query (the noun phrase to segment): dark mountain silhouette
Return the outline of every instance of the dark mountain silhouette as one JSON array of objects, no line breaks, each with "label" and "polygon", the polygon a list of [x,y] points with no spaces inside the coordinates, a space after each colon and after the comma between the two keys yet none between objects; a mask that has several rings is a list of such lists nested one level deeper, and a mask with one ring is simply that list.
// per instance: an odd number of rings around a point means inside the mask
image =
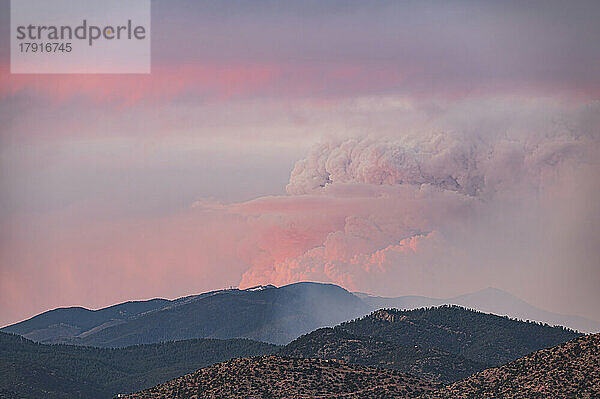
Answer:
[{"label": "dark mountain silhouette", "polygon": [[546,311],[536,307],[503,290],[489,287],[479,291],[445,299],[433,298],[421,296],[403,296],[390,298],[361,293],[354,293],[374,310],[385,308],[412,309],[449,304],[457,305],[489,313],[508,316],[512,318],[542,322],[552,325],[560,325],[584,332],[600,332],[600,322],[592,320],[579,316],[560,314]]},{"label": "dark mountain silhouette", "polygon": [[120,323],[130,318],[171,305],[172,301],[161,299],[153,299],[148,301],[133,301],[123,303],[97,310],[91,310],[81,307],[60,308],[42,313],[29,319],[1,329],[5,332],[18,334],[37,342],[49,342],[92,332],[108,326]]},{"label": "dark mountain silhouette", "polygon": [[[578,336],[576,332],[560,327],[552,327],[469,310],[454,306],[405,311],[393,310],[380,310],[361,318],[342,323],[334,328],[322,328],[300,337],[283,348],[246,339],[219,340],[201,339],[133,346],[116,349],[66,345],[48,345],[36,343],[17,335],[0,333],[0,398],[107,398],[119,392],[127,393],[154,385],[211,364],[231,358],[275,353],[296,358],[274,357],[235,361],[177,380],[177,388],[170,382],[158,390],[146,391],[141,397],[183,397],[197,388],[206,397],[232,397],[236,384],[240,386],[240,394],[258,393],[256,397],[276,397],[281,394],[296,397],[337,397],[343,393],[350,397],[412,397],[434,386],[416,378],[421,376],[433,381],[453,381],[491,365],[496,366],[538,349],[551,346]],[[291,313],[294,317],[310,310],[309,305],[318,308],[318,303],[293,302],[294,295],[307,289],[325,290],[329,295],[321,295],[319,299],[331,298],[328,310],[336,306],[338,294],[331,296],[330,287],[310,284],[289,286],[289,291],[272,288],[260,288],[249,292],[262,294],[248,298],[245,293],[237,290],[231,295],[210,295],[218,301],[206,303],[216,309],[226,309],[230,301],[245,297],[251,311],[260,303],[269,305],[281,299],[286,304],[307,306],[303,311]],[[220,316],[227,324],[230,317],[243,317],[243,322],[252,323],[240,313],[200,313],[195,323],[204,321],[217,324]],[[139,318],[160,314],[163,310],[149,312]],[[193,317],[185,307],[183,317]],[[407,371],[418,377],[409,377],[403,373]],[[188,306],[198,302],[194,300],[181,306]],[[233,302],[236,309],[241,305]]]},{"label": "dark mountain silhouette", "polygon": [[0,332],[0,398],[40,399],[44,398],[59,399],[65,398],[98,399],[109,399],[122,392],[134,392],[157,384],[214,363],[241,356],[253,356],[272,353],[279,347],[269,344],[243,339],[223,340],[201,339],[136,346],[118,349],[98,348],[64,345],[47,345],[35,343],[20,336]]},{"label": "dark mountain silhouette", "polygon": [[423,396],[429,398],[579,398],[600,398],[600,334],[593,334],[580,337],[552,348],[540,350],[498,368],[487,369],[468,378],[445,387],[440,390]]},{"label": "dark mountain silhouette", "polygon": [[452,305],[444,305],[439,307],[400,311],[395,309],[379,310],[365,317],[341,324],[339,328],[353,335],[376,337],[394,344],[406,346],[418,346],[424,348],[435,348],[459,355],[488,367],[497,366],[525,355],[533,351],[554,346],[579,336],[577,332],[561,327],[553,327],[532,322],[525,322],[491,314],[487,314]]},{"label": "dark mountain silhouette", "polygon": [[558,315],[538,309],[503,291],[490,288],[478,292],[444,300],[414,296],[386,298],[357,293],[353,295],[342,288],[331,284],[307,283],[298,283],[278,288],[273,286],[260,286],[245,290],[234,289],[214,291],[172,300],[160,299],[128,302],[97,310],[89,310],[81,307],[61,308],[46,312],[19,323],[6,327],[2,331],[19,334],[40,343],[63,343],[107,347],[120,347],[136,344],[205,337],[226,338],[243,337],[281,344],[285,344],[302,334],[321,327],[331,326],[381,308],[413,309],[425,306],[438,306],[444,303],[450,303],[483,311],[526,320],[533,320],[579,328],[583,331],[595,331],[600,327],[599,323],[575,316]]},{"label": "dark mountain silhouette", "polygon": [[126,397],[130,399],[177,399],[200,398],[258,399],[277,398],[366,398],[372,399],[397,398],[409,398],[418,396],[432,390],[435,386],[424,380],[394,370],[371,368],[318,359],[293,359],[275,356],[236,359],[208,367],[144,391]]},{"label": "dark mountain silhouette", "polygon": [[235,289],[216,291],[171,301],[161,300],[128,303],[136,306],[135,311],[121,313],[125,304],[95,311],[78,308],[59,309],[44,313],[26,321],[7,327],[2,331],[18,333],[44,343],[68,343],[104,347],[122,347],[130,345],[196,338],[235,338],[240,337],[280,344],[287,343],[300,335],[321,327],[330,326],[368,313],[371,309],[358,298],[342,288],[332,284],[308,283],[297,283],[278,288],[273,286],[260,286],[245,290]]},{"label": "dark mountain silhouette", "polygon": [[300,337],[281,349],[279,353],[285,356],[330,359],[341,359],[350,363],[396,369],[422,377],[432,381],[447,382],[458,380],[488,367],[500,365],[536,350],[553,346],[578,336],[576,332],[560,327],[551,327],[529,322],[518,321],[495,315],[483,313],[454,306],[440,307],[406,311],[390,310],[379,310],[363,318],[343,323],[333,328],[320,329]]}]

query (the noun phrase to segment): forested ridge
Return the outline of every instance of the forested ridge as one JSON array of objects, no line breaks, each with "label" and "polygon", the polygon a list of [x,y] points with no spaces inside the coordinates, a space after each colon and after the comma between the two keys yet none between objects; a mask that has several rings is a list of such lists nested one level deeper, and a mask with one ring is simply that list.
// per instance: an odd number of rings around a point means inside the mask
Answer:
[{"label": "forested ridge", "polygon": [[116,349],[88,347],[57,344],[53,345],[38,344],[16,335],[0,333],[0,398],[111,398],[119,392],[133,392],[146,388],[217,362],[224,361],[230,358],[268,354],[277,350],[277,346],[246,339],[198,339],[134,346]]},{"label": "forested ridge", "polygon": [[524,321],[477,311],[453,305],[444,305],[437,307],[422,308],[413,310],[381,309],[367,316],[340,324],[337,328],[358,336],[375,336],[386,341],[400,345],[428,348],[436,348],[465,357],[488,367],[498,366],[537,350],[554,346],[582,335],[576,331],[560,326],[551,326],[538,322]]},{"label": "forested ridge", "polygon": [[[123,348],[104,348],[58,344],[51,345],[35,343],[18,335],[0,333],[0,398],[78,398],[95,399],[110,398],[119,393],[137,392],[213,364],[231,359],[274,354],[294,358],[313,358],[342,361],[348,365],[368,366],[408,373],[434,383],[446,383],[458,380],[484,369],[501,365],[540,349],[551,347],[577,337],[579,333],[565,328],[520,321],[454,306],[442,306],[412,310],[383,309],[331,328],[321,328],[300,337],[284,347],[246,339],[195,339],[131,346]],[[302,376],[314,368],[308,363],[298,362],[303,368]],[[221,317],[236,317],[230,314]],[[277,363],[271,358],[270,364]]]}]

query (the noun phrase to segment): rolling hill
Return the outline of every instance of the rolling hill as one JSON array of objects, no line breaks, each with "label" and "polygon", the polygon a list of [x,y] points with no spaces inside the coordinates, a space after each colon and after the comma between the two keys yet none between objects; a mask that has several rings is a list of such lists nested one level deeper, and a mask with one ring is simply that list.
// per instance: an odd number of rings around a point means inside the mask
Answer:
[{"label": "rolling hill", "polygon": [[414,375],[430,381],[444,383],[452,382],[470,375],[485,368],[482,364],[470,360],[437,348],[424,348],[417,346],[408,346],[395,344],[376,337],[353,335],[340,328],[322,328],[298,338],[281,349],[278,354],[289,357],[298,358],[316,358],[332,360],[343,360],[345,363],[376,367],[394,369]]},{"label": "rolling hill", "polygon": [[498,366],[539,349],[551,347],[579,336],[577,332],[561,327],[553,327],[537,323],[520,321],[501,316],[479,312],[452,305],[444,305],[439,307],[410,310],[383,309],[359,319],[343,323],[338,327],[353,335],[377,337],[388,342],[398,345],[436,348],[459,355],[488,367]]},{"label": "rolling hill", "polygon": [[560,327],[551,327],[529,322],[518,321],[495,315],[483,313],[455,306],[442,306],[405,311],[394,310],[379,310],[363,318],[343,323],[333,328],[322,328],[300,337],[281,349],[278,354],[293,357],[339,359],[355,364],[397,369],[437,382],[452,382],[489,367],[500,365],[536,350],[553,346],[579,336],[576,332]]},{"label": "rolling hill", "polygon": [[272,353],[277,350],[277,346],[245,339],[222,340],[210,339],[201,339],[136,346],[118,349],[98,348],[64,345],[47,345],[35,343],[20,336],[0,332],[0,398],[5,399],[19,398],[24,399],[56,398],[109,399],[121,392],[134,392],[157,384],[208,365],[235,357],[260,355]]},{"label": "rolling hill", "polygon": [[228,398],[232,399],[261,398],[382,398],[406,398],[418,396],[431,390],[436,386],[424,380],[393,370],[369,368],[332,361],[317,359],[293,359],[275,356],[236,359],[208,367],[144,391],[125,397],[129,399],[177,399],[200,398]]},{"label": "rolling hill", "polygon": [[580,337],[552,348],[541,350],[497,368],[487,369],[468,378],[445,387],[423,397],[432,398],[507,398],[600,398],[600,334],[593,334]]}]

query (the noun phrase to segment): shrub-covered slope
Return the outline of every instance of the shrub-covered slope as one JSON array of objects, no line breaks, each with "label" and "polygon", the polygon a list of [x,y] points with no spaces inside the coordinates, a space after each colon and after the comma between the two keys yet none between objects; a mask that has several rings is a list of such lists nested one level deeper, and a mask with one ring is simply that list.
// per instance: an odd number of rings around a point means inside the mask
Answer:
[{"label": "shrub-covered slope", "polygon": [[426,381],[394,370],[371,368],[318,359],[293,359],[275,356],[236,359],[211,366],[144,391],[128,396],[129,399],[180,399],[203,398],[255,399],[278,398],[410,398],[430,391],[434,386]]},{"label": "shrub-covered slope", "polygon": [[551,348],[538,351],[500,367],[485,370],[466,379],[448,386],[425,397],[432,398],[539,398],[600,398],[600,333],[581,337]]},{"label": "shrub-covered slope", "polygon": [[451,382],[468,376],[485,368],[481,364],[451,353],[435,348],[424,348],[417,346],[405,346],[389,342],[376,337],[352,335],[337,326],[336,328],[323,328],[301,337],[282,348],[279,353],[284,356],[299,358],[339,359],[352,364],[385,368],[395,369],[421,377],[427,380],[438,382]]}]

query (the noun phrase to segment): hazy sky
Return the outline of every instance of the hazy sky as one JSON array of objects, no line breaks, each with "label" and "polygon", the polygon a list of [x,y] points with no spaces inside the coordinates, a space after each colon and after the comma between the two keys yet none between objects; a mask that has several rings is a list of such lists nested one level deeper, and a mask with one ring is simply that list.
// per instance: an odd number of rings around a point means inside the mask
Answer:
[{"label": "hazy sky", "polygon": [[504,289],[546,310],[577,314],[600,320],[600,89],[600,2],[563,2],[288,1],[152,1],[152,75],[9,75],[9,0],[0,0],[0,325],[16,322],[53,307],[76,305],[99,307],[130,299],[180,296],[224,287],[265,283],[284,284],[300,280],[331,281],[350,289],[388,296],[408,295],[451,296],[491,286]]}]

